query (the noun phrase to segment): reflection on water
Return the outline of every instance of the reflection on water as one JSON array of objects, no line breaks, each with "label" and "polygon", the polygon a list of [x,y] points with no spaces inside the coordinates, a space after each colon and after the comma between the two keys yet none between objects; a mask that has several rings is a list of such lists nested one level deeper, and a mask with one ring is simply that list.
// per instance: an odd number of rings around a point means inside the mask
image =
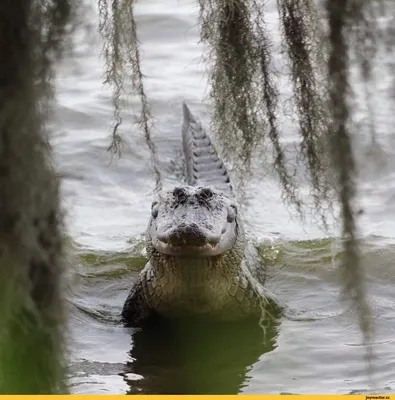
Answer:
[{"label": "reflection on water", "polygon": [[[78,251],[83,253],[70,273],[72,277],[69,299],[71,304],[69,349],[72,367],[72,393],[281,393],[347,393],[373,390],[367,378],[361,336],[353,310],[346,312],[340,300],[341,278],[336,267],[337,251],[332,239],[315,240],[337,234],[336,226],[329,234],[320,230],[308,215],[302,225],[280,201],[281,195],[276,176],[266,169],[265,161],[259,158],[253,166],[253,177],[246,190],[244,209],[245,225],[253,240],[276,239],[275,245],[260,249],[263,260],[268,269],[270,290],[298,315],[313,315],[316,320],[283,318],[280,325],[270,321],[264,341],[259,327],[240,324],[216,327],[191,322],[141,331],[128,330],[118,323],[120,311],[138,271],[144,264],[144,244],[140,237],[147,225],[154,183],[148,150],[140,131],[133,123],[132,111],[141,107],[135,97],[126,108],[121,133],[126,140],[121,159],[111,162],[107,151],[113,113],[110,94],[102,87],[103,63],[99,58],[101,43],[81,40],[78,51],[67,59],[58,72],[57,84],[58,102],[52,128],[56,165],[63,175],[62,188],[69,230]],[[387,392],[395,389],[394,294],[395,153],[393,143],[393,103],[385,101],[392,89],[383,73],[384,68],[378,69],[380,75],[371,102],[377,105],[377,143],[382,146],[373,150],[363,108],[356,115],[359,124],[356,154],[361,168],[358,204],[364,212],[359,217],[360,232],[366,240],[363,256],[375,321],[376,384]],[[181,122],[181,104],[184,99],[208,128],[209,111],[203,101],[207,84],[198,32],[196,2],[182,2],[178,0],[145,0],[137,4],[136,15],[143,53],[143,72],[146,76],[146,88],[155,121],[153,135],[166,184],[170,187],[180,182],[175,159],[180,146]],[[276,66],[282,60],[276,1],[267,1],[265,18],[272,35]],[[287,112],[281,114],[281,128],[290,149],[298,140],[294,116]],[[280,78],[280,90],[286,99],[291,87],[287,79]],[[303,178],[299,186],[305,201],[309,192]],[[86,18],[94,25],[98,16],[93,13]],[[365,97],[365,91],[356,88],[356,95]]]},{"label": "reflection on water", "polygon": [[[268,272],[267,287],[287,308],[281,317],[271,310],[272,318],[266,320],[265,334],[256,322],[222,323],[197,320],[166,321],[158,320],[143,329],[125,328],[120,322],[120,312],[134,280],[145,261],[141,254],[143,239],[135,241],[132,248],[122,253],[81,253],[69,297],[71,306],[70,331],[70,347],[72,351],[71,386],[72,393],[134,393],[201,394],[264,393],[347,393],[373,390],[367,377],[360,332],[357,325],[354,310],[348,310],[340,300],[340,274],[334,263],[338,255],[332,240],[317,240],[260,245],[260,254]],[[370,237],[364,244],[364,267],[368,270],[369,288],[375,319],[376,336],[374,344],[377,387],[390,391],[395,385],[395,367],[393,287],[395,283],[394,262],[395,247],[382,237]],[[296,318],[288,318],[289,311],[296,312]]]},{"label": "reflection on water", "polygon": [[278,316],[266,320],[264,331],[255,321],[245,321],[241,323],[217,323],[205,320],[159,321],[152,326],[136,331],[133,336],[133,347],[129,353],[134,361],[129,361],[126,372],[141,375],[144,379],[128,381],[130,388],[128,393],[161,394],[237,394],[247,383],[249,370],[262,354],[272,351],[276,345],[275,340],[279,323]]}]

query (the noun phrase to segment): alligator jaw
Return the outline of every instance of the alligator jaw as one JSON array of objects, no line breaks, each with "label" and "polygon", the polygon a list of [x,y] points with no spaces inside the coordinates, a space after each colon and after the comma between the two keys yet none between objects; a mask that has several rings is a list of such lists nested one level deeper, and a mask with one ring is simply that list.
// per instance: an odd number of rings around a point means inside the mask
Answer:
[{"label": "alligator jaw", "polygon": [[[152,244],[158,252],[162,254],[167,255],[181,257],[211,257],[219,255],[230,249],[226,248],[225,248],[219,244],[215,245],[208,243],[199,246],[195,245],[190,245],[185,244],[179,245],[174,245],[160,241],[161,240],[157,240]],[[229,245],[229,248],[233,246]]]}]

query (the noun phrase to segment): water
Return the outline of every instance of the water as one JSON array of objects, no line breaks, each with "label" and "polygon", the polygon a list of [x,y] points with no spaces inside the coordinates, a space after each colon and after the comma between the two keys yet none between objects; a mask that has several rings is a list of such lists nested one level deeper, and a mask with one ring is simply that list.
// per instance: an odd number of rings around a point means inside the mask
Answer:
[{"label": "water", "polygon": [[[367,138],[365,114],[359,107],[362,89],[356,97],[356,121],[361,127],[357,144],[361,170],[360,216],[359,223],[364,239],[364,262],[373,309],[376,333],[373,344],[376,368],[374,385],[367,379],[361,335],[356,324],[355,312],[340,301],[340,277],[335,263],[336,243],[308,218],[303,226],[279,201],[281,192],[273,176],[257,164],[254,178],[248,186],[244,212],[248,232],[259,245],[270,274],[269,287],[279,298],[293,309],[299,317],[268,323],[265,335],[255,327],[235,325],[225,332],[217,327],[201,324],[159,329],[150,335],[122,327],[118,322],[119,313],[133,280],[144,263],[144,243],[142,237],[147,224],[154,183],[147,147],[131,116],[125,115],[122,133],[127,140],[121,159],[112,161],[107,151],[112,115],[110,93],[102,85],[103,62],[99,59],[100,43],[95,34],[78,40],[75,53],[68,56],[60,69],[57,80],[58,98],[52,129],[57,164],[64,177],[62,189],[70,237],[70,247],[76,259],[69,274],[70,286],[68,293],[70,313],[69,333],[71,391],[77,393],[348,393],[369,391],[392,392],[395,387],[394,298],[392,290],[395,283],[393,260],[395,252],[395,202],[394,155],[391,136],[393,127],[390,103],[385,101],[391,82],[380,75],[372,101],[377,127],[377,139],[382,147],[373,147]],[[208,111],[202,102],[207,92],[207,82],[201,62],[202,48],[198,45],[197,10],[195,2],[146,0],[137,6],[138,26],[143,52],[143,70],[147,77],[146,88],[156,119],[154,135],[166,186],[178,183],[173,161],[178,161],[180,146],[181,102],[186,99],[192,111],[208,124]],[[279,42],[274,1],[267,4],[267,20],[274,33],[275,47]],[[295,143],[295,125],[284,118],[283,127],[287,143]],[[95,14],[87,12],[87,18],[95,29]],[[370,156],[380,152],[379,162]],[[335,237],[338,232],[335,226],[330,237]]]}]

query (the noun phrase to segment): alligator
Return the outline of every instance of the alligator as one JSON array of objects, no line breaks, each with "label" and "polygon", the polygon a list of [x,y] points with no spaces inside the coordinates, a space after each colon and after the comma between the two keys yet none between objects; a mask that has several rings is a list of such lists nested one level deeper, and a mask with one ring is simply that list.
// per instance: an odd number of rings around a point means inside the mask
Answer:
[{"label": "alligator", "polygon": [[134,283],[124,304],[122,312],[122,321],[128,326],[139,326],[152,317],[157,316],[164,318],[205,317],[218,321],[235,321],[247,318],[261,318],[270,297],[264,286],[266,275],[255,247],[247,241],[229,174],[223,162],[219,157],[214,145],[199,120],[192,114],[187,105],[183,103],[182,145],[185,161],[185,171],[186,185],[159,194],[151,205],[151,216],[146,234],[147,263]]}]

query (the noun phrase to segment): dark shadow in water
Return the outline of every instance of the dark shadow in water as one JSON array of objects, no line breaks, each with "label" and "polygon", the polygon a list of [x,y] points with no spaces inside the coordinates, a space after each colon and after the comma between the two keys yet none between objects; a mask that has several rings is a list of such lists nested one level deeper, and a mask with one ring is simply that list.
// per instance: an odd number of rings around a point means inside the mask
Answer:
[{"label": "dark shadow in water", "polygon": [[191,319],[179,320],[157,320],[150,325],[134,333],[133,338],[134,346],[130,353],[134,361],[127,364],[124,374],[131,373],[143,376],[143,380],[129,380],[125,377],[130,388],[129,394],[238,394],[247,382],[247,374],[253,365],[261,355],[274,349],[279,325],[279,313],[265,321],[265,333],[255,320],[235,323],[220,323],[212,321]]}]

